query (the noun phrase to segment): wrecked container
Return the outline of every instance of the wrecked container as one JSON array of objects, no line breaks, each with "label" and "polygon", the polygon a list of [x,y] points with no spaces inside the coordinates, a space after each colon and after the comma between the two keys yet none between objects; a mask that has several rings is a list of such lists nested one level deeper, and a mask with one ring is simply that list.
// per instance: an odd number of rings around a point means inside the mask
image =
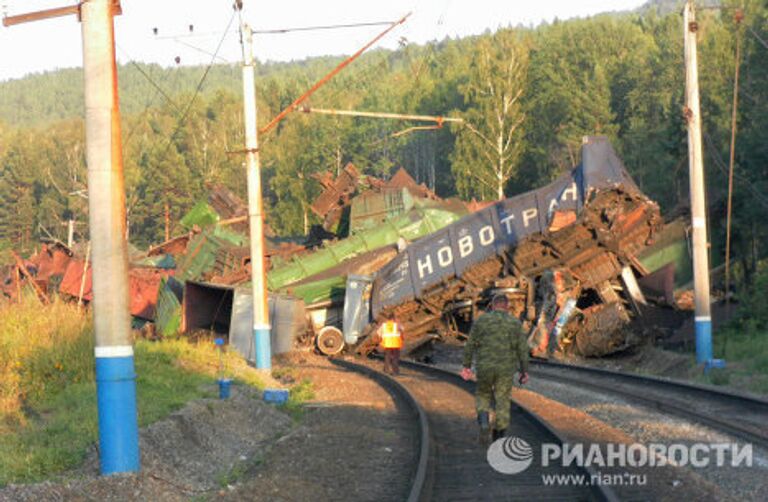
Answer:
[{"label": "wrecked container", "polygon": [[[251,362],[255,362],[253,331],[253,310],[251,289],[249,283],[238,287],[194,281],[187,281],[184,286],[181,330],[186,333],[202,329],[228,336],[229,342],[240,354]],[[303,336],[306,331],[306,315],[303,301],[289,296],[269,294],[268,302],[271,330],[272,354],[281,354],[293,350],[297,339]]]},{"label": "wrecked container", "polygon": [[450,203],[446,205],[436,203],[434,207],[415,209],[390,221],[384,222],[377,228],[367,230],[345,239],[334,242],[308,255],[296,257],[288,264],[271,270],[268,274],[268,288],[274,291],[321,272],[362,254],[396,243],[400,238],[411,241],[427,235],[456,221],[466,214],[466,208],[462,205]]},{"label": "wrecked container", "polygon": [[[443,318],[449,304],[466,301],[474,305],[486,291],[510,281],[521,284],[540,276],[544,271],[559,268],[568,270],[578,280],[580,287],[579,307],[588,316],[573,316],[585,320],[569,340],[589,355],[603,355],[625,348],[635,342],[621,329],[629,319],[629,313],[616,289],[622,290],[620,283],[624,263],[632,263],[636,255],[649,245],[662,223],[658,206],[641,193],[629,176],[605,137],[585,138],[581,164],[546,186],[490,205],[413,243],[379,271],[374,283],[371,302],[374,319],[380,320],[389,312],[395,312],[403,327],[407,343],[433,332],[456,333],[443,325]],[[370,350],[371,343],[365,342],[358,350]],[[513,311],[522,311],[525,305],[513,305]],[[601,330],[599,334],[591,330],[596,326]]]},{"label": "wrecked container", "polygon": [[[273,354],[283,354],[294,350],[297,341],[303,336],[307,329],[304,302],[298,299],[282,295],[270,295],[268,301],[271,330],[271,346]],[[229,337],[230,343],[245,359],[255,363],[255,356],[253,330],[253,313],[252,296],[250,290],[246,288],[238,288],[234,291],[232,312],[229,329]]]}]

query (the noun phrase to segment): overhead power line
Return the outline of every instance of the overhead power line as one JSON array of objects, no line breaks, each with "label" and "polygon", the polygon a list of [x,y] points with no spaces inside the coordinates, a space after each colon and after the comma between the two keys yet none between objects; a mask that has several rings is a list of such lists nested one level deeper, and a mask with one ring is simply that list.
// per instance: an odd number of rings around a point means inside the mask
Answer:
[{"label": "overhead power line", "polygon": [[203,74],[200,79],[193,95],[186,107],[180,119],[178,120],[176,128],[169,138],[168,144],[166,150],[172,145],[174,139],[183,125],[196,99],[199,94],[208,75],[216,59],[234,19],[237,11],[235,11],[231,16],[224,34],[220,40],[212,57]]},{"label": "overhead power line", "polygon": [[757,40],[761,43],[764,48],[768,49],[768,42],[767,42],[762,38],[760,36],[751,26],[747,26],[748,29]]},{"label": "overhead power line", "polygon": [[[252,30],[253,35],[261,35],[284,34],[295,32],[318,31],[367,27],[390,25],[392,21],[376,21],[372,22],[365,22],[342,24],[322,25],[298,27],[293,27],[272,29]],[[157,40],[167,39],[196,38],[216,36],[221,34],[221,32],[211,32],[195,33],[193,32],[175,35],[156,36]],[[225,35],[231,31],[228,30],[224,32]],[[230,32],[235,33],[236,29]]]}]

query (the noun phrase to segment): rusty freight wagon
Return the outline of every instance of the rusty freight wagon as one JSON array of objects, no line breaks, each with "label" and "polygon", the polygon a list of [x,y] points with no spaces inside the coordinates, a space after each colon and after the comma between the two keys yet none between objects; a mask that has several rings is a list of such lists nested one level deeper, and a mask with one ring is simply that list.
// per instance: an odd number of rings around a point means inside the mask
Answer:
[{"label": "rusty freight wagon", "polygon": [[643,299],[634,277],[649,273],[635,257],[650,243],[662,223],[658,206],[641,192],[628,174],[606,138],[590,137],[584,140],[581,164],[545,187],[495,203],[412,243],[378,271],[374,280],[352,277],[345,292],[344,341],[362,353],[374,348],[370,335],[377,321],[393,310],[404,327],[407,351],[433,338],[461,335],[457,318],[471,319],[492,294],[508,294],[516,313],[531,319],[536,282],[546,269],[561,269],[568,273],[570,291],[576,302],[575,314],[571,316],[560,338],[562,348],[587,356],[604,355],[626,347],[634,342],[624,326]]}]

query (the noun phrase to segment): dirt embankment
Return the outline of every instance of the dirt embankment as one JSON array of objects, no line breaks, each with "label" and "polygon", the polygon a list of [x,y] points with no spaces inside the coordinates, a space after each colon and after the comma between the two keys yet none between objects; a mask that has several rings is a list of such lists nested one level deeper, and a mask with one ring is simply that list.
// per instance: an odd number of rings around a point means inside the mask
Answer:
[{"label": "dirt embankment", "polygon": [[0,490],[0,501],[126,501],[141,500],[164,501],[214,500],[401,500],[406,497],[409,480],[413,467],[415,436],[410,419],[386,391],[367,378],[335,367],[327,359],[311,356],[298,356],[276,367],[288,384],[311,380],[315,396],[292,416],[287,411],[264,403],[257,391],[245,386],[235,385],[229,400],[205,399],[192,402],[179,411],[140,431],[142,466],[139,474],[100,477],[98,471],[98,457],[95,446],[81,467],[49,481],[26,485],[10,485]]}]

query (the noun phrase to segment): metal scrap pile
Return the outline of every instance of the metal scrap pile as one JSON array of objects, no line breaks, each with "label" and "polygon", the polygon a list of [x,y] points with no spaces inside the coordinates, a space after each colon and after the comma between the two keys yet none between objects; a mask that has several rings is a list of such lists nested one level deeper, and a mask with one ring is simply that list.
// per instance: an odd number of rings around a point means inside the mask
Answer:
[{"label": "metal scrap pile", "polygon": [[[572,316],[559,340],[562,349],[587,356],[606,355],[633,344],[629,331],[622,329],[632,314],[633,302],[643,301],[634,278],[649,273],[635,257],[650,243],[662,223],[658,206],[639,191],[604,138],[592,138],[584,144],[582,164],[546,187],[499,202],[413,244],[378,273],[372,292],[373,315],[378,320],[393,310],[404,327],[407,346],[414,347],[430,339],[434,333],[444,336],[457,336],[457,317],[473,317],[486,296],[501,293],[509,295],[518,314],[525,314],[533,322],[536,281],[546,270],[563,269],[575,279],[569,289],[576,302],[576,314]],[[370,350],[372,343],[363,341],[358,350]]]},{"label": "metal scrap pile", "polygon": [[[40,249],[24,261],[14,253],[15,264],[4,268],[0,291],[7,300],[16,301],[27,291],[34,293],[43,303],[48,303],[53,295],[57,294],[66,299],[81,302],[91,302],[93,293],[88,249],[83,246],[73,249],[58,240],[49,240],[42,243]],[[135,318],[146,321],[154,319],[159,285],[163,279],[173,275],[175,264],[172,258],[160,257],[150,258],[134,255],[130,265],[129,276],[130,312]]]},{"label": "metal scrap pile", "polygon": [[[588,356],[605,355],[635,343],[625,326],[645,302],[638,284],[661,284],[659,295],[670,299],[668,265],[659,253],[649,254],[647,247],[662,224],[657,205],[638,190],[605,138],[589,138],[584,144],[581,164],[543,188],[492,204],[441,199],[400,169],[389,181],[361,175],[351,163],[335,179],[329,172],[317,178],[325,189],[310,206],[323,222],[302,244],[278,239],[267,233],[268,284],[274,345],[288,351],[296,341],[310,341],[324,353],[333,354],[348,345],[363,353],[374,347],[369,335],[376,322],[393,310],[404,327],[406,351],[434,338],[463,337],[462,332],[494,294],[507,294],[516,313],[533,325],[542,308],[537,298],[545,271],[558,270],[566,279],[557,299],[560,313],[568,299],[575,308],[558,328],[560,349]],[[197,204],[181,221],[188,232],[131,257],[131,313],[139,320],[154,322],[155,332],[163,335],[203,328],[227,334],[245,357],[252,357],[250,269],[246,204],[225,187],[213,186],[207,199]],[[5,268],[0,292],[15,299],[23,287],[30,287],[44,300],[54,291],[86,301],[92,299],[86,254],[56,242],[47,244],[30,259]],[[650,273],[658,269],[665,271],[660,281]]]}]

